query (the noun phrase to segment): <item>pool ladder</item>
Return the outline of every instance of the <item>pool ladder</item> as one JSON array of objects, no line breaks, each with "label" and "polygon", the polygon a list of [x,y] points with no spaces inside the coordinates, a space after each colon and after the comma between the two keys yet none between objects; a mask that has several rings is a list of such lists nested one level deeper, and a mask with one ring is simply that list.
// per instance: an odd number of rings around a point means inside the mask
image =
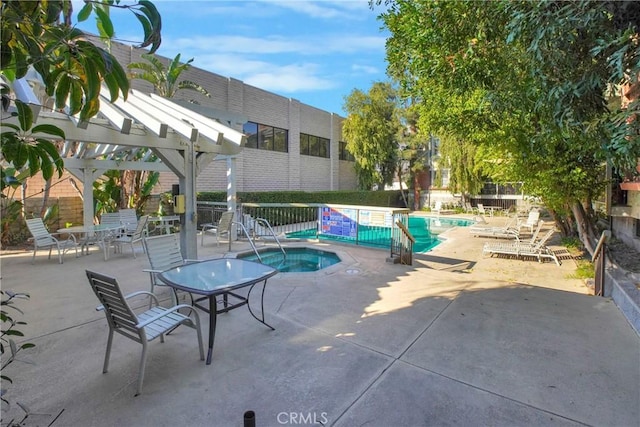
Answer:
[{"label": "pool ladder", "polygon": [[[286,260],[286,253],[272,227],[268,221],[264,218],[255,218],[253,223],[259,225],[268,230],[270,235],[273,237],[278,246],[282,252],[284,257],[283,262]],[[242,230],[247,237],[250,244],[260,263],[262,263],[262,259],[249,232],[245,226],[242,222],[233,221],[232,223],[240,226]],[[255,225],[253,230],[255,239]]]}]

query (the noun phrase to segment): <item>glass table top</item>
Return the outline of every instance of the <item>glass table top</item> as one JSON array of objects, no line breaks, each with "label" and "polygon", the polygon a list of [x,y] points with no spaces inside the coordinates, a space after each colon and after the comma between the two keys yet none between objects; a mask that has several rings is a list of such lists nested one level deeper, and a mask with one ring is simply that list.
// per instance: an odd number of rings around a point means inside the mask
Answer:
[{"label": "glass table top", "polygon": [[212,295],[233,289],[251,285],[264,280],[277,274],[278,270],[268,266],[255,262],[239,259],[227,258],[204,261],[177,267],[160,273],[158,277],[165,283],[176,288],[205,295]]}]

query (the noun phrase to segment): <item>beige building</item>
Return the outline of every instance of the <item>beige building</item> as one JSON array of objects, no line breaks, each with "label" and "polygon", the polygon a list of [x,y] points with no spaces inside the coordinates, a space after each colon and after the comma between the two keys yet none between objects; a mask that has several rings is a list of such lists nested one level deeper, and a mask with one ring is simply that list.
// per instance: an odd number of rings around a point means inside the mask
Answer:
[{"label": "beige building", "polygon": [[[357,188],[357,180],[353,163],[344,151],[344,144],[341,140],[343,117],[246,84],[239,80],[215,74],[192,66],[180,75],[180,79],[193,81],[206,89],[212,96],[206,97],[195,91],[180,90],[172,100],[195,110],[203,115],[217,119],[225,125],[245,133],[248,137],[248,143],[236,159],[236,191],[299,190],[303,191],[352,190]],[[225,159],[218,159],[199,174],[197,182],[197,191],[226,190],[227,184]],[[144,62],[140,55],[147,51],[120,44],[113,44],[112,52],[124,67],[131,62]],[[158,192],[171,191],[171,185],[177,182],[171,174],[162,174]],[[134,79],[131,86],[144,92],[153,92],[153,87],[149,83]],[[197,105],[188,102],[195,101]]]},{"label": "beige building", "polygon": [[[194,91],[180,90],[172,100],[205,116],[216,119],[226,126],[246,134],[248,142],[242,151],[235,157],[236,191],[307,191],[352,190],[357,188],[357,179],[352,158],[345,150],[341,137],[343,117],[261,89],[244,83],[231,77],[225,77],[195,67],[191,67],[180,75],[180,80],[190,80],[202,86],[210,93],[210,98]],[[227,158],[220,156],[198,174],[196,192],[223,191],[227,189]],[[61,180],[54,180],[49,194],[52,199],[68,200],[80,196],[83,184],[66,172]],[[145,62],[141,55],[147,51],[118,43],[113,43],[112,52],[124,68],[131,62]],[[173,185],[179,182],[171,172],[162,172],[159,183],[153,191],[158,194],[171,191]],[[24,196],[36,198],[43,192],[44,183],[38,176],[29,180]],[[153,93],[153,85],[137,79],[131,81],[132,88],[147,93]],[[163,62],[168,63],[168,59],[159,57]]]}]

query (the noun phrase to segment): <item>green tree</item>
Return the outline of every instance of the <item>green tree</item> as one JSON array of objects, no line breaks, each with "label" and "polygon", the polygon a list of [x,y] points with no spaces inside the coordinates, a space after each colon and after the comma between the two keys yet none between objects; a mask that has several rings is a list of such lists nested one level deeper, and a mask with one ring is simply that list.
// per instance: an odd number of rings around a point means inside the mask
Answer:
[{"label": "green tree", "polygon": [[372,86],[367,94],[355,88],[345,99],[344,108],[348,115],[343,125],[343,137],[347,144],[347,150],[353,154],[360,188],[365,189],[377,188],[383,191],[385,184],[391,184],[396,171],[398,143],[396,139],[401,126],[398,114],[398,96],[390,83],[376,82]]},{"label": "green tree", "polygon": [[[86,120],[99,112],[99,95],[102,82],[108,87],[112,102],[121,94],[126,99],[129,88],[129,82],[124,71],[116,59],[106,50],[97,46],[87,39],[86,34],[74,26],[71,21],[73,9],[71,0],[45,1],[26,1],[8,0],[2,2],[0,26],[0,74],[9,82],[24,77],[31,66],[44,80],[46,95],[55,97],[55,109],[63,109],[68,104],[70,114],[79,114],[81,120]],[[0,168],[2,191],[10,180],[15,180],[23,167],[27,165],[30,177],[41,171],[45,179],[50,179],[56,170],[60,176],[63,170],[63,163],[51,140],[57,138],[64,139],[64,135],[58,128],[38,126],[32,129],[34,119],[27,106],[19,101],[15,102],[20,123],[19,127],[3,122],[2,126],[11,128],[2,134],[1,160],[6,164],[12,165],[17,174],[8,177],[4,166]],[[141,0],[132,5],[121,5],[119,0],[87,1],[77,16],[79,23],[95,15],[99,32],[105,40],[114,37],[115,32],[108,12],[110,8],[123,8],[131,10],[143,27],[145,37],[140,47],[150,46],[153,52],[160,46],[161,18],[151,1]],[[2,107],[7,112],[10,102],[9,85],[2,84]]]},{"label": "green tree", "polygon": [[628,110],[608,111],[607,96],[615,86],[625,82],[633,84],[637,79],[639,50],[637,40],[638,3],[628,2],[590,1],[558,2],[552,1],[442,2],[400,0],[385,2],[388,8],[381,18],[393,35],[386,44],[390,75],[399,81],[405,95],[420,98],[424,103],[421,112],[421,128],[440,130],[446,141],[467,141],[475,146],[474,171],[498,180],[526,180],[527,192],[541,196],[565,233],[578,232],[589,250],[593,240],[595,219],[586,208],[606,183],[600,179],[605,160],[611,159],[620,164],[634,163],[640,149],[634,121],[627,120],[635,114],[636,104]]},{"label": "green tree", "polygon": [[166,66],[156,57],[151,54],[143,54],[142,57],[148,62],[142,62],[130,63],[127,67],[131,70],[139,69],[142,72],[132,72],[129,78],[136,79],[141,79],[147,81],[152,84],[156,93],[161,96],[167,98],[173,98],[178,90],[191,90],[196,91],[208,97],[210,96],[207,90],[200,85],[194,82],[187,80],[179,80],[180,74],[189,68],[194,59],[192,58],[185,63],[181,64],[180,61],[181,54],[177,54],[175,58]]}]

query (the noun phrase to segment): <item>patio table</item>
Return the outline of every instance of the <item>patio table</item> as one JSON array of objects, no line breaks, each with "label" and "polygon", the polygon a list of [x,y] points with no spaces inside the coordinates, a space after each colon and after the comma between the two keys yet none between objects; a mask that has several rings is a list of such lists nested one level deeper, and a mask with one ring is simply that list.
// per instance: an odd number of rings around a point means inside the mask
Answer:
[{"label": "patio table", "polygon": [[[208,352],[206,362],[207,366],[211,363],[212,353],[215,336],[217,314],[224,313],[239,307],[246,305],[251,315],[261,323],[273,330],[275,329],[265,322],[263,302],[267,279],[277,274],[278,270],[263,264],[241,259],[221,258],[176,267],[162,272],[158,276],[161,281],[174,288],[202,296],[194,301],[195,306],[209,313],[209,333]],[[255,314],[250,305],[250,297],[255,285],[263,282],[262,292],[260,297],[261,311],[260,318]],[[231,292],[246,287],[250,287],[246,296]],[[217,299],[218,295],[222,295],[222,308],[217,309]],[[230,304],[228,299],[229,294],[239,301]],[[208,300],[208,307],[199,305],[198,301]]]},{"label": "patio table", "polygon": [[84,253],[86,248],[86,256],[89,252],[88,244],[97,243],[103,250],[105,262],[108,259],[109,254],[108,245],[108,241],[110,237],[116,235],[123,230],[123,226],[100,224],[82,225],[58,229],[57,232],[59,233],[79,235],[79,239],[81,242],[81,253]]}]

